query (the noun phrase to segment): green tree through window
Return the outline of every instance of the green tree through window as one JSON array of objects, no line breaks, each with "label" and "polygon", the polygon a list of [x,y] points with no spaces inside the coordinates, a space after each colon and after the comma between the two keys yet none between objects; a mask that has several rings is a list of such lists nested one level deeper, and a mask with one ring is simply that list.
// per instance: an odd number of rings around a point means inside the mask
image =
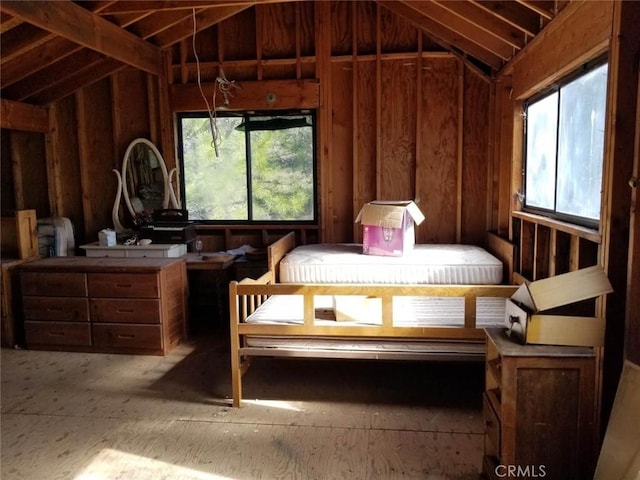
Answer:
[{"label": "green tree through window", "polygon": [[180,117],[180,125],[182,156],[184,204],[191,219],[206,221],[261,222],[302,222],[315,220],[315,161],[313,114],[276,115],[254,115],[218,116],[215,123],[218,140],[218,156],[214,150],[212,133],[208,116],[185,115]]}]

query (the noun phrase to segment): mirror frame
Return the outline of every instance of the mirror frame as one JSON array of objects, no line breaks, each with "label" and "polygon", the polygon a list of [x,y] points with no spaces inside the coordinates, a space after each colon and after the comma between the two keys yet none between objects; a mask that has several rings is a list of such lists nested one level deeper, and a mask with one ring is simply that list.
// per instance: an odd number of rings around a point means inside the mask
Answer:
[{"label": "mirror frame", "polygon": [[123,158],[122,171],[123,194],[125,202],[130,213],[133,218],[137,217],[137,213],[133,207],[131,200],[130,192],[128,192],[127,184],[128,169],[131,154],[135,147],[141,144],[149,147],[158,160],[159,165],[162,173],[163,181],[163,195],[162,208],[166,209],[168,207],[170,198],[169,191],[169,176],[164,159],[154,144],[145,138],[137,138],[130,143],[126,150]]},{"label": "mirror frame", "polygon": [[113,169],[118,181],[117,192],[112,212],[112,218],[115,230],[119,233],[129,231],[122,224],[120,220],[119,210],[121,197],[124,196],[125,203],[132,218],[136,218],[138,215],[134,209],[131,201],[131,197],[127,187],[127,174],[131,153],[135,147],[142,144],[149,148],[158,160],[163,179],[163,195],[162,208],[167,209],[171,203],[172,208],[181,208],[172,187],[171,181],[173,176],[176,172],[176,167],[169,172],[163,157],[155,145],[150,141],[144,138],[135,138],[128,146],[124,154],[121,172],[116,169]]}]

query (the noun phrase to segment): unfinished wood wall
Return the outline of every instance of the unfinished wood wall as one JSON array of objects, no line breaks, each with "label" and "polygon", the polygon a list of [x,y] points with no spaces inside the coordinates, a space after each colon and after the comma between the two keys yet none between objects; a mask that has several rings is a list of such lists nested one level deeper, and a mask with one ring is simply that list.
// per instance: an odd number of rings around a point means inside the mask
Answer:
[{"label": "unfinished wood wall", "polygon": [[[496,82],[492,137],[495,142],[492,151],[493,204],[497,207],[491,211],[490,226],[504,236],[510,238],[518,247],[517,273],[526,279],[534,280],[597,264],[605,268],[615,292],[587,306],[589,313],[607,317],[602,376],[599,381],[602,391],[602,427],[605,428],[625,354],[625,345],[637,345],[631,340],[625,342],[625,337],[638,331],[637,318],[626,306],[628,292],[636,290],[638,279],[629,275],[635,248],[629,238],[632,192],[627,183],[633,174],[634,136],[637,119],[638,62],[639,46],[637,24],[640,20],[640,5],[636,2],[576,2],[569,4],[542,34],[531,42]],[[608,113],[603,173],[602,211],[599,229],[588,229],[521,212],[522,206],[516,194],[522,190],[522,101],[576,69],[586,62],[605,52],[609,55]],[[626,353],[636,359],[637,351]]]},{"label": "unfinished wood wall", "polygon": [[[354,220],[362,204],[374,199],[393,200],[416,199],[428,219],[417,230],[418,242],[483,242],[488,214],[488,166],[490,83],[480,72],[440,48],[408,23],[373,2],[303,2],[291,4],[259,5],[196,35],[197,63],[190,37],[172,51],[172,82],[176,85],[195,84],[199,71],[203,83],[213,82],[222,70],[228,79],[240,82],[318,79],[320,84],[319,116],[319,241],[332,242],[360,240],[360,227]],[[206,109],[204,101],[196,97],[202,110]],[[176,110],[187,103],[182,97]],[[248,96],[250,92],[241,91],[238,96]]]},{"label": "unfinished wood wall", "polygon": [[[313,228],[298,229],[303,241],[360,241],[360,226],[353,223],[361,204],[374,199],[416,199],[427,218],[417,231],[418,242],[455,242],[482,243],[494,208],[489,193],[493,186],[489,167],[491,85],[489,79],[473,66],[448,53],[408,23],[375,2],[302,2],[258,5],[196,34],[197,66],[191,37],[167,51],[167,80],[161,79],[126,68],[53,104],[49,107],[50,129],[39,157],[43,166],[23,171],[26,177],[15,180],[18,190],[32,184],[47,195],[51,214],[71,217],[80,243],[96,240],[98,230],[111,226],[111,209],[116,190],[116,178],[111,169],[120,167],[127,144],[136,137],[147,137],[159,146],[169,169],[176,165],[173,114],[185,105],[184,91],[177,102],[176,87],[196,87],[199,71],[202,84],[213,82],[223,71],[227,78],[248,86],[240,95],[245,97],[243,108],[261,108],[255,82],[318,81],[320,94],[317,103],[319,134],[318,167],[319,223]],[[230,235],[240,241],[273,235],[266,230],[238,231],[211,227],[200,232],[219,235],[211,247],[225,246]],[[198,90],[192,89],[189,109],[206,109]],[[295,104],[296,90],[292,90],[288,101]]]}]

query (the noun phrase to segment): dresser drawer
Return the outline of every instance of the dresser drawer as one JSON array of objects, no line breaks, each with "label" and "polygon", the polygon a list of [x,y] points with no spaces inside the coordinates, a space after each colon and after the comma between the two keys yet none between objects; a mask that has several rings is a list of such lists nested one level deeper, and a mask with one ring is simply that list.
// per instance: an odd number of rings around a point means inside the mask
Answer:
[{"label": "dresser drawer", "polygon": [[124,274],[114,273],[105,274],[101,273],[89,274],[88,275],[88,281],[89,295],[93,298],[159,298],[160,288],[158,275],[154,274],[134,274],[128,273]]},{"label": "dresser drawer", "polygon": [[141,324],[161,324],[160,299],[111,299],[91,299],[90,304],[92,321],[99,323],[118,323]]},{"label": "dresser drawer", "polygon": [[498,457],[500,456],[500,439],[501,425],[500,420],[493,408],[488,397],[485,393],[483,396],[483,415],[485,426],[485,454]]},{"label": "dresser drawer", "polygon": [[89,323],[49,322],[27,321],[24,323],[25,331],[25,338],[28,347],[41,346],[91,346],[91,329]]},{"label": "dresser drawer", "polygon": [[113,348],[131,351],[152,350],[157,351],[162,349],[161,334],[161,325],[135,325],[113,324],[92,324],[93,341],[94,347],[108,349]]},{"label": "dresser drawer", "polygon": [[88,300],[85,298],[61,297],[31,297],[27,296],[23,298],[23,307],[24,317],[26,321],[34,321],[32,320],[45,321],[78,322],[89,322],[89,315]]},{"label": "dresser drawer", "polygon": [[21,280],[22,294],[33,296],[57,296],[80,297],[87,296],[87,288],[86,275],[82,273],[66,273],[44,272],[21,272]]}]

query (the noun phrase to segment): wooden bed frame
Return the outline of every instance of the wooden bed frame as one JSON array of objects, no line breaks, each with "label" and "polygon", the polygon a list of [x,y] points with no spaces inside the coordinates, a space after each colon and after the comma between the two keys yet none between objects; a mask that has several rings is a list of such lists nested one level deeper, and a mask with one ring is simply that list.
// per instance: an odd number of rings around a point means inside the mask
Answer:
[{"label": "wooden bed frame", "polygon": [[[407,360],[482,360],[482,356],[475,354],[466,358],[458,352],[447,353],[446,346],[456,344],[484,344],[485,338],[484,330],[476,327],[476,299],[482,297],[510,297],[518,287],[505,284],[501,285],[385,285],[363,284],[277,284],[279,262],[295,245],[295,234],[291,233],[268,247],[268,272],[258,279],[247,279],[230,282],[229,289],[233,407],[239,407],[242,399],[242,375],[249,367],[251,358],[255,356],[271,356],[333,358],[361,358]],[[464,327],[431,326],[427,327],[393,326],[393,298],[399,296],[448,297],[464,297]],[[319,350],[288,348],[265,348],[248,346],[246,336],[289,337],[334,337],[366,339],[383,339],[391,341],[420,341],[435,348],[431,352],[399,351],[369,351]],[[381,299],[382,309],[382,325],[354,326],[335,321],[335,325],[315,324],[314,298],[319,295],[351,295],[376,297]],[[272,295],[302,295],[304,304],[304,324],[254,324],[246,322],[247,318],[261,306]]]}]

